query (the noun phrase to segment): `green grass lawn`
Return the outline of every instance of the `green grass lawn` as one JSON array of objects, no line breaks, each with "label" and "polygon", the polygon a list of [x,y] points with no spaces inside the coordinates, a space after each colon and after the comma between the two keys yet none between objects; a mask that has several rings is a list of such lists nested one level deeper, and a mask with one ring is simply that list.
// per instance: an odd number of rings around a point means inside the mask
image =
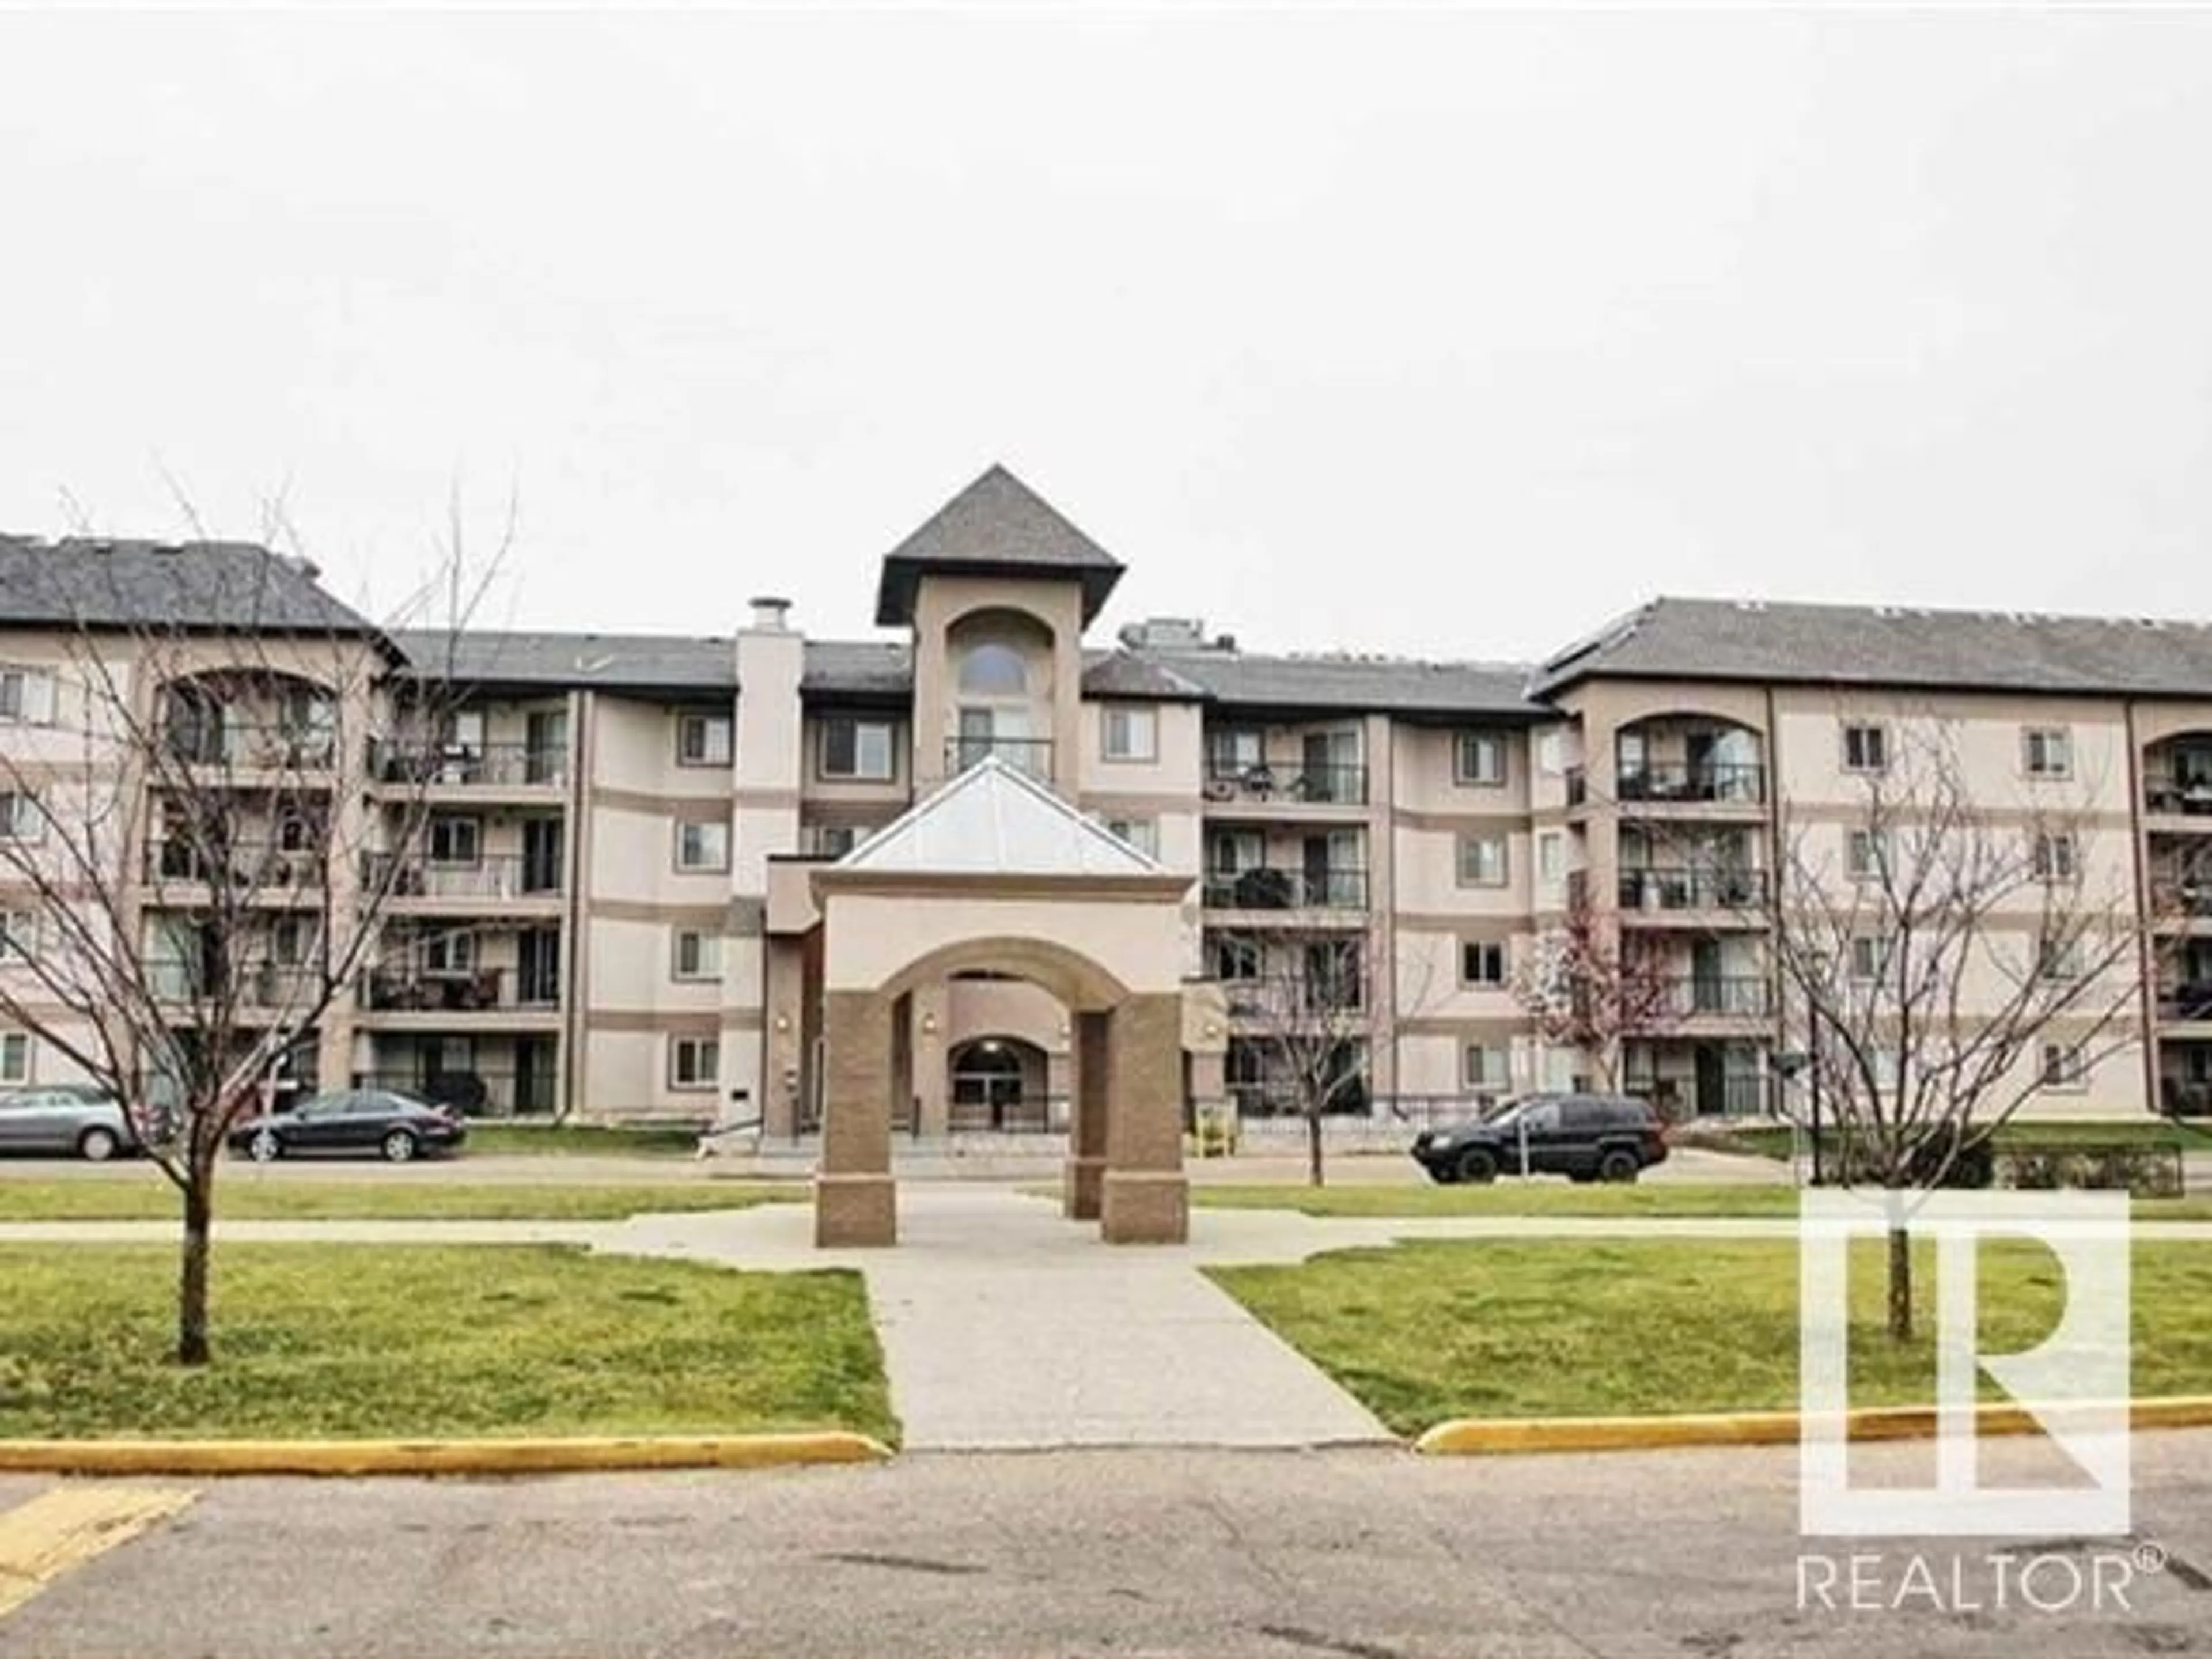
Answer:
[{"label": "green grass lawn", "polygon": [[[1794,1244],[1781,1242],[1434,1243],[1330,1254],[1297,1266],[1210,1269],[1232,1295],[1402,1433],[1413,1434],[1449,1417],[1651,1413],[1795,1407],[1797,1384],[1797,1261]],[[2139,1243],[2136,1249],[2134,1389],[2139,1396],[2203,1392],[2212,1380],[2212,1243]],[[1899,1349],[1881,1334],[1882,1245],[1871,1240],[1853,1262],[1853,1398],[1858,1403],[1924,1403],[1933,1397],[1935,1358],[1928,1337]],[[2056,1321],[2063,1273],[2045,1251],[2027,1243],[1987,1249],[1980,1287],[1984,1346],[1994,1352],[2033,1346]],[[1933,1274],[1924,1265],[1915,1283],[1919,1305],[1933,1308]]]},{"label": "green grass lawn", "polygon": [[470,1122],[467,1148],[478,1153],[504,1155],[687,1158],[696,1156],[697,1135],[694,1130],[671,1128],[634,1128],[610,1126],[474,1121]]},{"label": "green grass lawn", "polygon": [[[2212,1127],[2146,1117],[2111,1121],[2009,1122],[1997,1129],[1995,1139],[1998,1147],[2063,1149],[2083,1146],[2173,1146],[2187,1151],[2212,1152]],[[1686,1143],[1702,1150],[1743,1153],[1780,1158],[1791,1156],[1797,1132],[1786,1126],[1757,1125],[1721,1132]],[[1832,1139],[1832,1133],[1824,1135],[1824,1145]]]},{"label": "green grass lawn", "polygon": [[848,1272],[760,1274],[686,1263],[597,1258],[556,1247],[397,1248],[244,1245],[219,1248],[214,1269],[212,1367],[188,1371],[171,1364],[175,1255],[155,1247],[0,1247],[0,1437],[461,1437],[750,1431],[842,1428],[890,1437],[896,1429],[860,1276]]},{"label": "green grass lawn", "polygon": [[[1776,1184],[1638,1184],[1577,1186],[1561,1180],[1539,1179],[1486,1186],[1440,1186],[1411,1183],[1328,1186],[1318,1189],[1297,1184],[1193,1185],[1190,1201],[1197,1207],[1288,1209],[1322,1218],[1370,1218],[1455,1216],[1595,1218],[1635,1216],[1662,1218],[1788,1218],[1797,1213],[1799,1193],[1795,1187]],[[2139,1220],[2212,1220],[2212,1198],[2137,1200],[2134,1212]]]},{"label": "green grass lawn", "polygon": [[[448,1185],[415,1179],[392,1182],[301,1180],[227,1170],[216,1178],[216,1220],[467,1219],[604,1220],[641,1213],[741,1209],[764,1202],[805,1200],[811,1195],[808,1183],[743,1183],[722,1181],[654,1184],[592,1184],[552,1182]],[[0,1221],[179,1219],[177,1192],[159,1172],[148,1169],[112,1177],[70,1180],[9,1180],[0,1170]]]}]

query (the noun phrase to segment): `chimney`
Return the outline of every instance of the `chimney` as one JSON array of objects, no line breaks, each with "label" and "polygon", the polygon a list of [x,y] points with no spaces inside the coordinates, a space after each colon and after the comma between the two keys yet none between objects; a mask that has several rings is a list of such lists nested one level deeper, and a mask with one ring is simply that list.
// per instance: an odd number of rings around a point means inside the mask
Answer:
[{"label": "chimney", "polygon": [[762,632],[784,632],[787,627],[787,617],[793,603],[788,599],[770,596],[752,598],[749,602],[752,609],[752,629]]}]

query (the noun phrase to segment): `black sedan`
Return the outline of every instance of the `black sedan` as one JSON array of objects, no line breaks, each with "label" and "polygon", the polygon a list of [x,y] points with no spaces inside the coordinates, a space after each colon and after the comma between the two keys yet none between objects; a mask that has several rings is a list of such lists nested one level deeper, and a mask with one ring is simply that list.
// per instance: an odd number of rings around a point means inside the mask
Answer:
[{"label": "black sedan", "polygon": [[307,1098],[287,1109],[240,1121],[227,1136],[230,1150],[265,1164],[284,1156],[304,1153],[374,1152],[392,1164],[408,1162],[422,1153],[459,1149],[466,1138],[466,1126],[458,1112],[387,1091],[358,1090],[323,1094]]}]

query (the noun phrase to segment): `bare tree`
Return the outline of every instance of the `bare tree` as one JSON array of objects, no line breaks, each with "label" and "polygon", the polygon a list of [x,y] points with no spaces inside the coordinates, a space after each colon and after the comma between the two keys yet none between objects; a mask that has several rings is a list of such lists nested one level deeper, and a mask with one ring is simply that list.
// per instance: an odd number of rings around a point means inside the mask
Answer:
[{"label": "bare tree", "polygon": [[[2119,860],[2099,876],[2086,815],[2039,802],[1998,811],[1976,799],[1953,737],[1935,721],[1893,727],[1885,765],[1861,775],[1855,822],[1820,823],[1779,807],[1779,862],[1770,933],[1792,1041],[1803,1042],[1807,1086],[1819,1091],[1835,1130],[1840,1177],[1897,1192],[1949,1182],[1963,1158],[1986,1161],[1988,1138],[2043,1087],[2080,1084],[2106,1060],[2135,1045],[2145,928]],[[1911,1247],[1905,1206],[1896,1204],[1888,1236],[1887,1327],[1900,1341],[1912,1334]]]},{"label": "bare tree", "polygon": [[1528,955],[1515,967],[1510,988],[1547,1046],[1575,1048],[1583,1055],[1600,1088],[1612,1093],[1620,1086],[1623,1044],[1629,1036],[1647,1032],[1676,1009],[1678,978],[1662,955],[1631,945],[1616,918],[1598,910],[1578,889],[1561,924],[1538,935]]},{"label": "bare tree", "polygon": [[[386,682],[400,664],[389,635],[329,596],[305,560],[245,543],[112,543],[83,537],[58,544],[3,544],[19,715],[0,735],[0,883],[8,911],[33,921],[0,962],[0,1014],[125,1106],[143,1149],[179,1192],[182,1218],[175,1358],[190,1365],[208,1361],[210,1245],[220,1158],[228,1133],[319,1041],[325,1013],[351,995],[425,820],[421,782],[364,790],[360,767],[385,721]],[[468,574],[457,529],[439,583],[405,607],[416,621],[442,596],[456,630],[482,588]],[[418,702],[450,684],[451,645],[443,661],[416,662],[409,670]]]}]

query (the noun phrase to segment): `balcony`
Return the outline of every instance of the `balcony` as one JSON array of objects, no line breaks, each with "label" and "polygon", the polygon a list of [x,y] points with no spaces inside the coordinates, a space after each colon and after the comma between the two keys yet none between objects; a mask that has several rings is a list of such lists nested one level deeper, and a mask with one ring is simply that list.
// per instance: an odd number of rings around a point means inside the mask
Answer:
[{"label": "balcony", "polygon": [[558,975],[546,973],[526,975],[507,968],[446,974],[378,969],[364,975],[360,986],[361,1006],[367,1011],[384,1012],[433,1012],[455,1014],[556,1010],[560,1005]]},{"label": "balcony", "polygon": [[1708,1117],[1716,1116],[1736,1117],[1764,1115],[1771,1108],[1768,1081],[1756,1074],[1734,1073],[1702,1079],[1691,1075],[1661,1077],[1632,1071],[1623,1078],[1622,1092],[1650,1102],[1664,1118],[1673,1121],[1687,1116]]},{"label": "balcony", "polygon": [[477,1066],[435,1069],[422,1064],[389,1063],[352,1073],[349,1085],[356,1089],[394,1091],[433,1103],[451,1106],[468,1115],[500,1117],[552,1113],[557,1107],[556,1079],[550,1067],[524,1071],[510,1066]]},{"label": "balcony", "polygon": [[1762,764],[1749,763],[1648,763],[1632,767],[1624,766],[1615,781],[1615,793],[1620,803],[1662,805],[1760,805],[1765,799],[1765,769]]},{"label": "balcony", "polygon": [[1666,1022],[1705,1019],[1765,1019],[1771,1014],[1771,982],[1765,976],[1740,975],[1689,975],[1668,985],[1666,999],[1656,1018]]},{"label": "balcony", "polygon": [[434,863],[416,857],[402,859],[390,854],[369,854],[364,858],[363,883],[372,888],[382,885],[389,870],[390,896],[394,900],[507,902],[557,900],[564,889],[560,860],[520,854],[487,854],[470,863]]},{"label": "balcony", "polygon": [[[234,844],[219,856],[209,854],[188,842],[167,841],[150,843],[143,849],[142,883],[149,888],[200,887],[227,890],[252,899],[304,901],[320,893],[326,884],[326,865],[320,848],[287,849],[271,843]],[[155,901],[183,895],[157,894]]]},{"label": "balcony", "polygon": [[378,785],[434,789],[443,787],[558,789],[568,783],[567,746],[535,745],[519,742],[457,744],[402,738],[377,738],[369,742],[368,762],[371,781]]},{"label": "balcony", "polygon": [[334,729],[327,725],[233,720],[210,716],[204,718],[171,719],[163,725],[160,738],[171,758],[189,767],[214,772],[326,775],[336,763],[337,745]]},{"label": "balcony", "polygon": [[1209,765],[1203,790],[1207,802],[1220,804],[1364,805],[1368,799],[1368,774],[1365,766],[1352,764],[1275,766],[1262,763],[1241,766],[1217,761]]},{"label": "balcony", "polygon": [[2161,980],[2156,988],[2155,1006],[2160,1021],[2169,1024],[2212,1022],[2212,979],[2191,978],[2176,980]]},{"label": "balcony", "polygon": [[234,1018],[280,1011],[312,1012],[322,996],[323,983],[319,969],[308,966],[267,961],[252,962],[233,967],[178,957],[150,957],[144,963],[148,988],[156,1001],[201,1010],[228,1005]]},{"label": "balcony", "polygon": [[1769,891],[1766,872],[1760,870],[1651,866],[1620,870],[1616,896],[1622,913],[1711,912],[1719,911],[1757,913],[1746,920],[1763,924]]},{"label": "balcony", "polygon": [[1339,1019],[1364,1012],[1364,987],[1358,974],[1348,973],[1340,978],[1287,975],[1261,975],[1224,981],[1222,986],[1228,1014],[1232,1020],[1286,1021]]},{"label": "balcony", "polygon": [[1233,872],[1214,872],[1204,878],[1202,904],[1211,909],[1252,911],[1332,910],[1364,911],[1368,902],[1368,872],[1363,869],[1294,869],[1260,866]]},{"label": "balcony", "polygon": [[1050,783],[1053,774],[1053,743],[1048,738],[967,736],[946,739],[944,761],[948,776],[956,775],[981,764],[988,757],[995,757],[1006,766],[1039,781]]}]

